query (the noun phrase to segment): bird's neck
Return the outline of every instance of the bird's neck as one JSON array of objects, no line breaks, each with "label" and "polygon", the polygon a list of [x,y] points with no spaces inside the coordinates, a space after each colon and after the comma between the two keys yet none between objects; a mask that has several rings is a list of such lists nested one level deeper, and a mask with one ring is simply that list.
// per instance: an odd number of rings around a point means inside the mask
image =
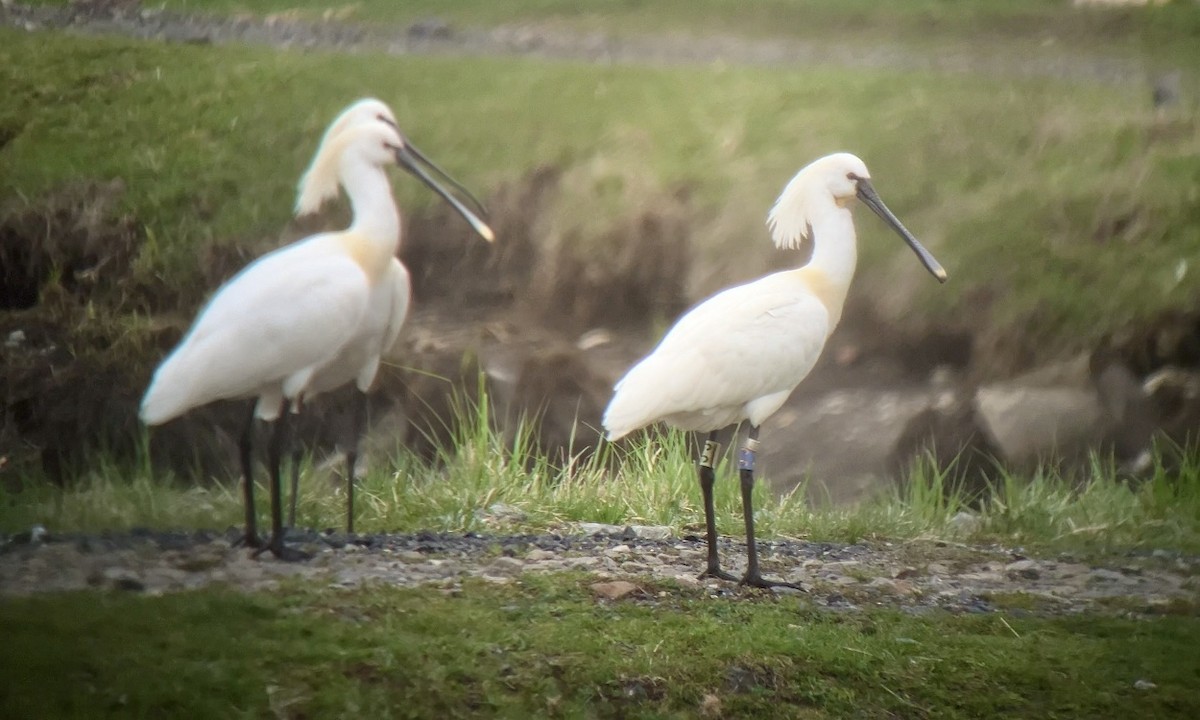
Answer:
[{"label": "bird's neck", "polygon": [[400,218],[385,171],[380,167],[359,162],[352,162],[343,169],[341,180],[352,205],[353,217],[349,232],[364,238],[377,248],[382,259],[387,262],[395,255],[400,243]]},{"label": "bird's neck", "polygon": [[855,230],[850,212],[847,208],[832,206],[827,212],[821,213],[813,219],[811,226],[813,249],[811,259],[800,271],[808,287],[824,304],[830,315],[830,332],[838,322],[855,270],[857,258]]},{"label": "bird's neck", "polygon": [[819,215],[812,223],[811,235],[813,243],[812,257],[806,267],[819,271],[826,275],[832,283],[848,290],[855,271],[857,259],[857,244],[855,230],[851,214],[848,208],[834,206],[828,211]]}]

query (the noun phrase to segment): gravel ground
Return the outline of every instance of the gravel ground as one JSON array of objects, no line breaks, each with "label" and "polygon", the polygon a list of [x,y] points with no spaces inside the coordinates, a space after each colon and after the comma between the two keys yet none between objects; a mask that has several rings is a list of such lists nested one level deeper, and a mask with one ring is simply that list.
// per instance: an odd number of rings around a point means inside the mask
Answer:
[{"label": "gravel ground", "polygon": [[[313,561],[287,564],[233,545],[239,530],[184,532],[135,531],[94,535],[20,534],[0,544],[0,596],[86,589],[106,589],[155,594],[219,585],[251,591],[271,590],[289,577],[336,588],[375,583],[400,586],[432,585],[452,589],[471,576],[495,583],[512,583],[523,573],[585,571],[604,584],[597,593],[643,593],[642,585],[669,581],[722,596],[756,592],[726,582],[695,579],[704,562],[704,540],[695,536],[673,537],[667,527],[580,524],[563,534],[513,535],[424,533],[345,536],[336,532],[292,531],[289,543],[315,553]],[[1032,559],[1015,550],[930,541],[903,543],[841,544],[786,540],[761,543],[764,572],[801,585],[815,606],[838,610],[888,606],[919,614],[939,608],[955,612],[992,612],[1000,605],[1012,606],[1012,593],[1025,595],[1020,605],[1038,613],[1065,614],[1089,611],[1156,613],[1186,610],[1200,602],[1200,559],[1162,550],[1116,558],[1099,566],[1067,555]],[[724,538],[720,552],[737,573],[744,564],[744,545]]]},{"label": "gravel ground", "polygon": [[711,34],[700,38],[678,34],[612,35],[594,32],[577,32],[535,23],[506,24],[491,28],[460,28],[434,17],[401,28],[336,21],[303,21],[285,12],[260,18],[244,15],[226,17],[189,14],[142,8],[138,0],[80,0],[64,6],[27,6],[8,0],[0,0],[0,23],[34,32],[51,28],[96,35],[116,35],[149,40],[204,44],[243,43],[302,50],[383,52],[389,54],[516,56],[603,63],[672,65],[691,64],[859,67],[937,71],[1002,76],[1047,77],[1105,83],[1147,83],[1147,69],[1136,59],[1057,49],[1052,42],[1017,53],[1010,48],[989,51],[977,46],[921,48],[906,45],[873,43],[865,47],[833,40],[753,39]]}]

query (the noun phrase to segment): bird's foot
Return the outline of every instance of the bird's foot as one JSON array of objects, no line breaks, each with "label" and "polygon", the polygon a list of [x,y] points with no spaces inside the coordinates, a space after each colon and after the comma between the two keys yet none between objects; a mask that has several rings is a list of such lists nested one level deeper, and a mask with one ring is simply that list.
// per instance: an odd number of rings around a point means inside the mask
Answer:
[{"label": "bird's foot", "polygon": [[313,558],[313,554],[308,552],[304,551],[284,545],[282,538],[273,538],[272,543],[260,548],[253,553],[252,557],[257,558],[263,553],[269,551],[278,559],[285,562],[297,562],[309,560]]},{"label": "bird's foot", "polygon": [[722,570],[717,565],[712,565],[699,575],[697,579],[702,580],[712,578],[734,582],[740,580],[732,574]]},{"label": "bird's foot", "polygon": [[754,587],[766,589],[781,587],[793,589],[803,592],[807,592],[799,585],[783,581],[772,580],[764,578],[759,573],[748,574],[739,580],[739,585]]}]

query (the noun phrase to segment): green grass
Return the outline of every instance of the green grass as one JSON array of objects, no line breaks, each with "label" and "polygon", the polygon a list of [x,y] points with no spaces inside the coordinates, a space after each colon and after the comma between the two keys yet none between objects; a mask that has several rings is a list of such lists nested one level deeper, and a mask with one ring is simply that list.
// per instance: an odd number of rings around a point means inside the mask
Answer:
[{"label": "green grass", "polygon": [[[413,140],[480,194],[547,164],[565,169],[562,191],[541,226],[553,229],[538,243],[572,242],[576,253],[603,253],[596,240],[620,218],[634,217],[687,187],[696,295],[752,276],[791,257],[771,249],[762,224],[767,209],[791,174],[816,156],[848,147],[866,159],[884,198],[947,266],[952,281],[943,288],[928,280],[910,254],[867,213],[860,214],[862,265],[855,291],[909,323],[966,322],[988,325],[995,333],[1020,330],[1043,357],[1083,347],[1106,333],[1198,299],[1188,260],[1200,245],[1200,222],[1193,190],[1200,175],[1200,125],[1184,117],[1155,119],[1143,88],[1091,86],[1040,80],[833,69],[611,67],[512,59],[393,58],[181,46],[1,31],[0,80],[9,90],[0,101],[0,134],[12,138],[0,151],[0,197],[34,199],[69,180],[121,177],[128,183],[126,205],[148,236],[135,266],[136,284],[155,288],[188,315],[207,291],[198,257],[207,246],[237,247],[252,255],[276,245],[287,224],[294,184],[324,124],[350,99],[371,93],[391,101]],[[410,211],[434,201],[418,184],[400,179],[396,193]],[[117,302],[105,316],[118,319],[135,309]]]},{"label": "green grass", "polygon": [[[843,616],[814,609],[803,600],[742,597],[719,599],[676,587],[645,585],[643,597],[610,604],[592,599],[586,576],[533,576],[503,588],[469,580],[460,591],[375,587],[349,591],[317,591],[292,585],[277,593],[252,595],[214,590],[151,598],[125,594],[76,593],[1,602],[0,619],[6,650],[0,657],[0,713],[7,717],[615,717],[795,717],[799,718],[1194,717],[1200,710],[1196,648],[1200,627],[1193,618],[1166,617],[1150,620],[943,615],[914,617],[883,610]],[[1154,682],[1152,691],[1134,688],[1138,679]]]},{"label": "green grass", "polygon": [[[603,444],[596,453],[563,465],[552,463],[534,450],[527,432],[508,440],[492,429],[486,395],[483,402],[463,407],[451,443],[430,463],[398,447],[389,462],[377,463],[356,486],[356,529],[360,532],[441,531],[526,532],[567,531],[577,522],[665,525],[679,533],[703,531],[703,511],[689,438],[681,432],[649,433],[621,446]],[[1029,477],[1007,474],[979,498],[952,489],[950,475],[918,462],[908,483],[852,506],[826,507],[808,504],[804,485],[785,495],[772,494],[768,477],[756,484],[756,528],[760,536],[851,542],[866,540],[953,539],[1054,551],[1069,550],[1093,556],[1162,548],[1200,554],[1200,452],[1175,450],[1158,455],[1154,476],[1139,482],[1122,480],[1111,466],[1097,459],[1083,476],[1069,477],[1046,470]],[[39,523],[54,532],[160,528],[222,528],[242,523],[241,492],[233,478],[212,478],[202,484],[155,475],[145,461],[137,469],[101,459],[81,478],[63,488],[36,477],[7,490],[0,484],[0,533],[14,533]],[[341,479],[304,465],[296,521],[301,527],[344,527],[345,498]],[[744,536],[740,492],[728,449],[720,464],[715,495],[718,532],[736,537]],[[978,527],[967,532],[951,520],[963,510],[978,513]],[[265,526],[268,491],[260,468],[258,493],[260,520]],[[497,503],[519,511],[523,518],[497,517],[489,511]],[[1173,458],[1169,469],[1162,458]]]}]

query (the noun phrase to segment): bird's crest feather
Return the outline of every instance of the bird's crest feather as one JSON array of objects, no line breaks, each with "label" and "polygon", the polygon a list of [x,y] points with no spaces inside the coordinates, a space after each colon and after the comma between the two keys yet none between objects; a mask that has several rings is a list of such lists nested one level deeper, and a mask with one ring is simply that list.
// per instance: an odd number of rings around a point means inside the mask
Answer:
[{"label": "bird's crest feather", "polygon": [[324,203],[338,196],[339,188],[339,159],[346,142],[338,140],[348,128],[378,115],[392,116],[391,110],[381,101],[373,98],[367,98],[355,102],[340,114],[327,129],[309,166],[302,175],[297,187],[296,215],[301,216],[318,212]]}]

